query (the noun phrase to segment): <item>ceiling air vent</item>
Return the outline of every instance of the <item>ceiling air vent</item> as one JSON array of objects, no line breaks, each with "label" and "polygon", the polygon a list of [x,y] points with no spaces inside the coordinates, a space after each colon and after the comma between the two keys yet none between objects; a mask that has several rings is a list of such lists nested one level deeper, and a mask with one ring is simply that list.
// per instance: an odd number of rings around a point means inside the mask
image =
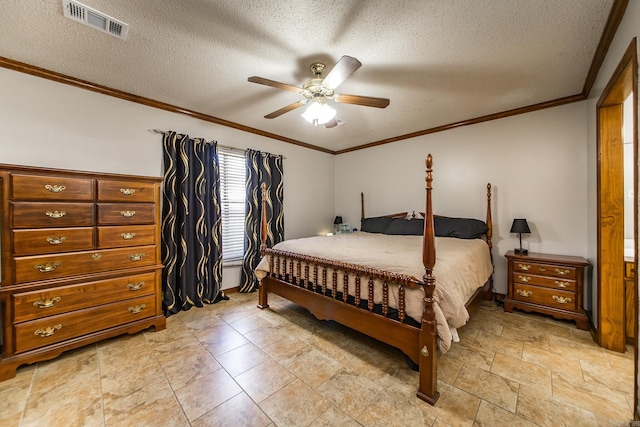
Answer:
[{"label": "ceiling air vent", "polygon": [[126,41],[128,33],[129,25],[113,18],[105,14],[73,0],[62,0],[64,16],[75,21],[83,24]]}]

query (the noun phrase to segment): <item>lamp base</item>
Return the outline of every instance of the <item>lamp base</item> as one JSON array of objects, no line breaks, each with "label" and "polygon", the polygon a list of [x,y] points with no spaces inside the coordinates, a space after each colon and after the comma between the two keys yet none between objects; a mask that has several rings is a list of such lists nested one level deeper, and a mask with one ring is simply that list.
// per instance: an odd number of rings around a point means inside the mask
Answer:
[{"label": "lamp base", "polygon": [[528,250],[527,249],[523,249],[515,248],[514,251],[515,254],[522,255],[526,255],[528,254]]}]

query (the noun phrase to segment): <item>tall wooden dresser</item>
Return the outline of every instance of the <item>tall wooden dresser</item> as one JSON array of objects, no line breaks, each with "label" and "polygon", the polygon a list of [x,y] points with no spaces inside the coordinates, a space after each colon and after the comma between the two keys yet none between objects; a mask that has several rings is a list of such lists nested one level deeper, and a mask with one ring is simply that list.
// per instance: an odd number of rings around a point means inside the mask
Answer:
[{"label": "tall wooden dresser", "polygon": [[162,311],[160,240],[160,192],[161,178],[69,171],[6,165],[0,165],[0,215],[1,227],[0,306],[1,336],[0,381],[14,377],[19,366],[53,358],[65,351],[121,334],[137,332],[152,326],[157,330],[165,329],[166,319]]}]

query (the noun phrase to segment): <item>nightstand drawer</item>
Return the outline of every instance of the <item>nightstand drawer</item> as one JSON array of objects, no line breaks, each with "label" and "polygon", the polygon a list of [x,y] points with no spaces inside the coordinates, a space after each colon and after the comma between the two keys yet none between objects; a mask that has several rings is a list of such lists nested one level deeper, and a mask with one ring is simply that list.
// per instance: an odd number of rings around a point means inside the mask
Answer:
[{"label": "nightstand drawer", "polygon": [[576,279],[576,268],[567,266],[557,266],[553,265],[522,261],[518,260],[513,263],[513,271],[538,275],[557,277],[565,279]]},{"label": "nightstand drawer", "polygon": [[14,174],[11,176],[12,188],[12,199],[27,200],[73,201],[92,201],[93,195],[94,181],[91,179],[83,179],[50,175],[29,175]]},{"label": "nightstand drawer", "polygon": [[567,291],[575,291],[576,287],[576,283],[575,280],[568,280],[563,278],[551,277],[538,276],[530,274],[521,273],[513,273],[513,282],[529,285],[533,285],[562,290]]},{"label": "nightstand drawer", "polygon": [[90,203],[42,203],[18,202],[11,205],[13,228],[52,228],[93,226],[93,219],[94,205]]},{"label": "nightstand drawer", "polygon": [[109,180],[103,180],[99,179],[97,184],[98,192],[98,201],[121,202],[154,202],[155,198],[154,190],[155,184],[148,182],[144,182]]},{"label": "nightstand drawer", "polygon": [[515,300],[533,303],[543,305],[549,307],[553,307],[565,310],[576,311],[576,297],[575,293],[532,286],[514,283],[514,289],[513,296]]},{"label": "nightstand drawer", "polygon": [[153,224],[155,219],[155,204],[149,204],[115,203],[100,203],[98,206],[98,225],[122,225],[145,224]]}]

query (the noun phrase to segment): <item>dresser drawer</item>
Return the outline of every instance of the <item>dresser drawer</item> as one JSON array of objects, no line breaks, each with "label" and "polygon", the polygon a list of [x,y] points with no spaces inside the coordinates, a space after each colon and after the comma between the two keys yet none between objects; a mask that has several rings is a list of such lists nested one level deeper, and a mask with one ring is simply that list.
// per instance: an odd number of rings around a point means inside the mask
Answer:
[{"label": "dresser drawer", "polygon": [[514,261],[513,264],[513,271],[538,275],[556,277],[564,279],[569,279],[576,280],[576,268],[568,266],[557,266],[532,262]]},{"label": "dresser drawer", "polygon": [[117,225],[140,224],[150,224],[154,223],[155,217],[155,204],[142,204],[120,203],[100,203],[98,206],[98,225]]},{"label": "dresser drawer", "polygon": [[625,261],[625,278],[629,279],[633,279],[635,274],[635,267],[633,262],[629,262]]},{"label": "dresser drawer", "polygon": [[98,201],[115,202],[154,202],[155,194],[155,185],[151,182],[141,182],[110,180],[99,180],[97,184],[98,192]]},{"label": "dresser drawer", "polygon": [[574,292],[570,292],[551,289],[514,283],[514,287],[513,298],[516,300],[558,308],[564,310],[576,311],[576,296]]},{"label": "dresser drawer", "polygon": [[57,176],[53,175],[29,175],[13,174],[11,177],[12,188],[11,195],[12,199],[27,200],[92,201],[94,194],[94,181],[91,179],[83,179]]},{"label": "dresser drawer", "polygon": [[18,256],[38,254],[45,254],[65,252],[85,250],[90,250],[94,248],[93,241],[93,228],[87,227],[81,228],[65,228],[17,230],[13,230],[13,240],[14,254]]},{"label": "dresser drawer", "polygon": [[15,283],[21,283],[53,279],[100,272],[153,265],[156,263],[156,246],[139,246],[129,248],[88,251],[41,256],[16,257],[14,260],[15,264]]},{"label": "dresser drawer", "polygon": [[87,203],[40,203],[19,202],[11,204],[13,228],[50,228],[91,226],[93,223],[93,204]]},{"label": "dresser drawer", "polygon": [[137,226],[102,226],[98,228],[98,248],[109,248],[135,246],[156,244],[156,229],[154,225],[141,225]]},{"label": "dresser drawer", "polygon": [[25,292],[13,294],[14,322],[18,323],[77,310],[146,295],[154,294],[156,289],[155,272],[141,274],[111,279]]},{"label": "dresser drawer", "polygon": [[156,309],[156,298],[154,294],[133,299],[89,308],[21,323],[15,325],[15,351],[19,353],[70,339],[149,317],[155,315]]},{"label": "dresser drawer", "polygon": [[517,283],[540,286],[567,291],[576,291],[576,284],[575,280],[570,280],[562,278],[539,276],[523,273],[513,273],[513,282]]}]

